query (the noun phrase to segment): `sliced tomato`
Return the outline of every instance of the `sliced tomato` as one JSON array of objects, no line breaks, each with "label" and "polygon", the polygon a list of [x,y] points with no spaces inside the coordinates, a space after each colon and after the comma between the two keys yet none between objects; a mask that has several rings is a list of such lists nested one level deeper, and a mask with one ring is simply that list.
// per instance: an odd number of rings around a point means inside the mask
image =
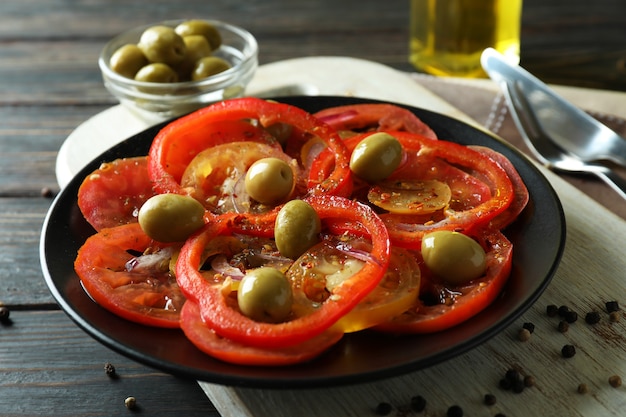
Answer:
[{"label": "sliced tomato", "polygon": [[79,250],[75,263],[75,269],[85,290],[96,303],[125,319],[149,326],[178,328],[180,311],[185,299],[169,269],[169,260],[173,253],[171,247],[153,241],[143,233],[139,224],[133,223],[112,228],[106,228],[88,238]]},{"label": "sliced tomato", "polygon": [[483,310],[495,300],[501,293],[503,288],[509,277],[512,265],[512,245],[500,231],[494,231],[480,238],[485,248],[487,256],[487,269],[485,275],[462,286],[456,287],[447,286],[431,276],[427,270],[423,271],[423,284],[420,295],[415,305],[404,313],[383,324],[376,326],[376,330],[393,333],[432,333],[448,329],[469,319]]},{"label": "sliced tomato", "polygon": [[283,160],[291,168],[295,184],[291,198],[296,198],[305,194],[306,188],[297,161],[287,155],[278,148],[261,143],[242,141],[211,147],[199,153],[188,165],[181,180],[181,184],[188,192],[192,196],[199,201],[209,210],[214,213],[237,212],[263,212],[273,208],[253,201],[246,193],[244,178],[249,167],[258,160],[271,157]]},{"label": "sliced tomato", "polygon": [[391,131],[405,131],[420,134],[431,139],[437,139],[435,132],[412,112],[407,109],[391,104],[383,103],[379,104],[377,103],[371,104],[356,104],[333,107],[322,110],[314,114],[317,117],[337,130],[350,131],[364,131],[368,130]]},{"label": "sliced tomato", "polygon": [[129,223],[137,222],[137,214],[139,209],[145,201],[155,194],[148,174],[146,157],[136,157],[119,159],[105,163],[85,178],[78,191],[78,205],[84,217],[97,231],[102,229]]},{"label": "sliced tomato", "polygon": [[[334,170],[323,183],[317,184],[312,193],[328,193],[341,195],[344,189],[350,185],[352,177],[348,166],[349,158],[342,140],[333,129],[302,109],[286,104],[254,98],[241,98],[228,100],[214,104],[183,117],[169,124],[157,134],[149,152],[149,172],[155,183],[156,189],[161,192],[181,192],[180,180],[187,165],[200,151],[217,144],[242,140],[252,140],[251,136],[277,144],[276,140],[263,128],[278,125],[290,125],[300,134],[306,133],[320,138],[333,153],[335,159]],[[224,129],[215,129],[221,125]]]},{"label": "sliced tomato", "polygon": [[177,265],[177,279],[186,296],[199,304],[203,320],[221,336],[246,345],[264,347],[292,346],[303,342],[324,332],[354,307],[379,284],[389,263],[389,241],[386,229],[378,217],[367,207],[354,201],[339,197],[320,195],[306,199],[323,221],[327,218],[342,218],[362,225],[371,237],[372,248],[363,266],[354,274],[337,285],[315,311],[282,323],[266,323],[254,321],[241,313],[228,300],[229,291],[225,296],[222,284],[212,284],[204,278],[199,270],[202,260],[202,253],[211,240],[224,231],[225,227],[218,222],[210,222],[203,232],[192,237],[183,245]]},{"label": "sliced tomato", "polygon": [[517,218],[526,206],[529,200],[529,193],[525,184],[516,169],[508,158],[502,154],[490,148],[482,146],[470,146],[471,148],[488,156],[495,161],[504,169],[512,183],[514,190],[514,198],[508,209],[491,220],[490,225],[491,228],[501,230],[505,228]]},{"label": "sliced tomato", "polygon": [[188,300],[183,307],[181,314],[181,328],[187,337],[198,349],[215,358],[229,363],[252,366],[282,366],[305,362],[317,357],[340,340],[344,334],[340,331],[328,330],[315,337],[296,345],[286,347],[264,348],[249,346],[218,336],[202,319],[198,304]]},{"label": "sliced tomato", "polygon": [[373,290],[349,312],[340,319],[333,327],[347,333],[358,331],[368,328],[380,323],[388,321],[390,317],[398,316],[413,305],[419,293],[421,277],[419,266],[413,254],[401,248],[392,247],[389,265],[379,285]]}]

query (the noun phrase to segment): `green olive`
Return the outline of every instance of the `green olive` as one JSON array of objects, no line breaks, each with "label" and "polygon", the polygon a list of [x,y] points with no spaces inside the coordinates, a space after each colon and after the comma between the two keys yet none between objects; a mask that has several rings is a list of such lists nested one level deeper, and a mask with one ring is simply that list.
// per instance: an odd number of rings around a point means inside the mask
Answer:
[{"label": "green olive", "polygon": [[449,231],[435,231],[424,236],[422,241],[421,248],[422,256],[426,265],[430,270],[450,284],[457,285],[461,285],[482,276],[485,272],[486,268],[486,254],[482,247],[473,239],[468,236],[461,233]]},{"label": "green olive", "polygon": [[192,71],[191,76],[191,80],[196,81],[201,80],[220,73],[225,71],[231,68],[231,65],[225,60],[221,58],[212,56],[199,59],[196,63]]},{"label": "green olive", "polygon": [[395,137],[383,132],[379,132],[370,135],[358,143],[352,153],[350,161],[350,169],[359,177],[369,182],[376,182],[386,178],[400,165],[403,157],[403,149],[401,144]]},{"label": "green olive", "polygon": [[204,36],[210,44],[212,50],[215,50],[219,48],[222,42],[221,36],[217,28],[212,24],[203,20],[190,20],[180,23],[175,29],[176,33],[181,36],[198,35]]},{"label": "green olive", "polygon": [[186,52],[186,47],[183,38],[175,32],[173,28],[161,25],[151,27],[145,30],[142,34],[138,43],[138,46],[150,62],[161,63],[174,66],[182,62]]},{"label": "green olive", "polygon": [[115,51],[111,57],[109,63],[110,68],[115,72],[127,78],[134,78],[136,73],[144,66],[148,64],[148,60],[138,46],[134,44],[126,44]]},{"label": "green olive", "polygon": [[137,81],[159,83],[172,83],[178,81],[178,75],[172,68],[165,64],[161,63],[151,63],[141,68],[137,73],[134,78]]},{"label": "green olive", "polygon": [[138,214],[138,221],[143,231],[150,237],[155,240],[162,242],[176,242],[183,241],[205,224],[203,218],[205,210],[201,203],[191,197],[175,194],[159,194],[148,199],[141,207]]},{"label": "green olive", "polygon": [[279,203],[285,200],[291,193],[294,186],[294,178],[292,170],[288,163],[281,159],[273,157],[269,157],[255,161],[248,169],[245,178],[245,188],[250,197],[261,203],[270,205]]},{"label": "green olive", "polygon": [[200,35],[192,35],[183,37],[186,47],[186,54],[182,61],[176,68],[180,80],[187,80],[191,79],[191,74],[196,63],[200,59],[211,55],[211,48],[206,38]]},{"label": "green olive", "polygon": [[291,259],[296,259],[308,249],[318,242],[321,229],[321,222],[319,217],[311,205],[302,200],[291,200],[284,205],[278,213],[275,222],[275,241],[280,254]]},{"label": "green olive", "polygon": [[240,282],[237,293],[237,299],[239,308],[244,315],[256,321],[275,323],[286,321],[290,313],[293,300],[293,296],[291,286],[289,281],[285,274],[275,268],[267,267],[262,267],[247,272]]}]

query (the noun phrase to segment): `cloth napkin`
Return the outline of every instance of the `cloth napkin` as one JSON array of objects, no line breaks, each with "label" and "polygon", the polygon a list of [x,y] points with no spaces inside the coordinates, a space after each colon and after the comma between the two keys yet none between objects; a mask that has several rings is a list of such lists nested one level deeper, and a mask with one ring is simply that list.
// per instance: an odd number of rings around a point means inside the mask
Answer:
[{"label": "cloth napkin", "polygon": [[[516,126],[511,116],[503,94],[497,88],[488,88],[485,82],[473,82],[465,80],[443,78],[414,73],[409,75],[423,87],[431,91],[475,120],[487,129],[510,143],[535,160],[525,143]],[[559,173],[560,176],[622,218],[626,220],[626,202],[606,184],[593,176],[583,175],[572,175]],[[604,112],[599,112],[592,108],[585,108],[584,110],[626,138],[626,119]],[[614,167],[620,175],[626,177],[626,169],[619,167]],[[626,110],[626,99],[624,105]],[[593,103],[593,99],[588,102]]]}]

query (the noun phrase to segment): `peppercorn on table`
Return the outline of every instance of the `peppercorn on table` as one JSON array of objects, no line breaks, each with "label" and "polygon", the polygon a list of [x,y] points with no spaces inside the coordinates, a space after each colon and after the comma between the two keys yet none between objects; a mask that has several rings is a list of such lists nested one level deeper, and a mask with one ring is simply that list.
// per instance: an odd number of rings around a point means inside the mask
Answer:
[{"label": "peppercorn on table", "polygon": [[[569,236],[561,265],[551,285],[535,305],[509,328],[477,349],[426,370],[384,380],[327,389],[285,391],[224,387],[176,377],[133,361],[101,345],[75,325],[58,306],[45,284],[38,260],[38,247],[43,219],[59,187],[56,168],[58,153],[69,136],[88,121],[119,104],[104,88],[96,61],[101,48],[110,38],[134,26],[174,18],[199,17],[216,18],[245,27],[258,38],[262,65],[303,57],[346,56],[395,68],[411,79],[424,96],[411,104],[429,103],[438,110],[470,119],[524,148],[493,87],[487,82],[468,83],[413,74],[406,60],[409,3],[393,4],[371,0],[301,2],[280,0],[215,2],[190,0],[182,4],[167,1],[143,2],[33,0],[0,2],[0,118],[0,305],[0,416],[101,416],[136,414],[153,416],[376,415],[444,415],[448,412],[490,416],[524,416],[531,413],[554,416],[620,415],[624,407],[625,348],[626,322],[620,310],[611,314],[606,310],[626,305],[623,277],[625,262],[620,245],[625,231],[624,203],[603,185],[586,178],[564,178],[545,172],[563,201]],[[522,64],[547,82],[595,89],[587,90],[563,88],[569,97],[618,129],[624,129],[626,79],[623,75],[624,2],[611,0],[596,4],[575,0],[563,11],[559,1],[525,1],[522,34]],[[579,316],[564,329],[566,320],[547,314],[549,306],[567,306]],[[499,385],[518,381],[522,375],[527,386],[505,389]],[[586,324],[587,313],[598,312],[599,323]],[[112,126],[108,128],[122,131],[130,126]],[[390,91],[382,98],[391,99],[396,93]]]}]

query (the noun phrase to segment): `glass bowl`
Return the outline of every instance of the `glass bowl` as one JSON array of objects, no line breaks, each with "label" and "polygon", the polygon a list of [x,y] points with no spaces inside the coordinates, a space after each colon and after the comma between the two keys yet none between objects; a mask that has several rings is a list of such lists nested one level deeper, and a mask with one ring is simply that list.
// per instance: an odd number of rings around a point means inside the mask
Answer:
[{"label": "glass bowl", "polygon": [[211,54],[230,62],[230,69],[201,80],[170,83],[140,82],[114,72],[109,65],[110,58],[117,49],[126,44],[137,44],[143,31],[151,26],[160,25],[174,27],[189,19],[180,19],[155,23],[134,28],[111,39],[102,50],[98,62],[102,73],[104,84],[108,91],[120,101],[120,103],[147,121],[157,122],[187,113],[223,99],[239,97],[244,95],[246,86],[251,80],[258,66],[258,45],[254,36],[242,28],[216,20],[203,19],[216,27],[222,38],[222,45]]}]

